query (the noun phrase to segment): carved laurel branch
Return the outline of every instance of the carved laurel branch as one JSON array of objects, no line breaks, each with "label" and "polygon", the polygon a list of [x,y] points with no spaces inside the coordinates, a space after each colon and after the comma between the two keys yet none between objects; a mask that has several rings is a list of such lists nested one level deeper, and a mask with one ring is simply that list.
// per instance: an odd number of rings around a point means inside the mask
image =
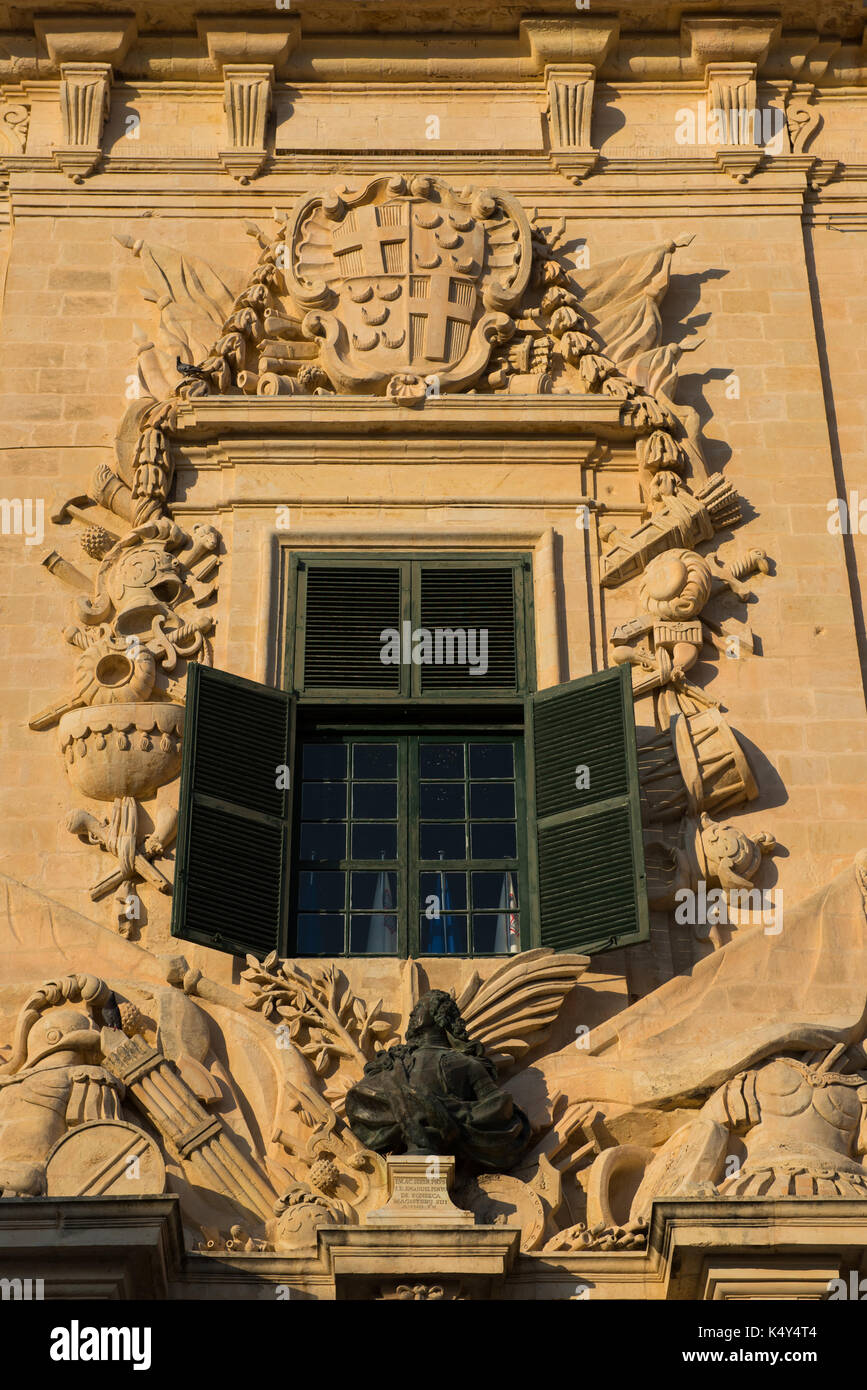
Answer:
[{"label": "carved laurel branch", "polygon": [[253,993],[244,1005],[285,1028],[290,1043],[308,1059],[318,1077],[325,1077],[341,1067],[340,1083],[325,1093],[329,1100],[338,1101],[348,1085],[362,1074],[364,1066],[382,1045],[398,1040],[393,1026],[382,1014],[382,1000],[377,1000],[370,1008],[355,994],[342,971],[333,965],[307,973],[287,959],[282,962],[274,951],[260,963],[253,955],[247,957],[248,968],[240,976]]}]

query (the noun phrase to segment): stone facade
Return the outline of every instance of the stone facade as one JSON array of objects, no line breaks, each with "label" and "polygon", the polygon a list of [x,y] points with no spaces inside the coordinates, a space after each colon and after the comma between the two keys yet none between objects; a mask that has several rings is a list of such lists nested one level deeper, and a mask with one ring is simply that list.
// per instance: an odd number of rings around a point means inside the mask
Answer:
[{"label": "stone facade", "polygon": [[[867,942],[867,643],[862,596],[867,570],[864,259],[867,84],[864,19],[842,0],[708,9],[657,4],[442,7],[174,5],[171,27],[147,5],[80,5],[76,14],[0,10],[0,173],[3,185],[0,452],[4,769],[0,782],[0,1264],[14,1273],[41,1249],[53,1290],[209,1297],[406,1298],[655,1298],[823,1297],[863,1259],[867,1082],[860,961]],[[172,889],[189,662],[280,688],[289,662],[292,558],[436,554],[527,560],[538,692],[623,665],[634,697],[650,929],[639,943],[587,955],[528,938],[518,955],[239,956],[172,935]],[[380,1048],[396,1044],[424,990],[448,990],[533,1129],[525,1159],[511,1171],[434,1178],[430,1212],[383,1219],[401,1161],[365,1149],[343,1120],[342,1099]],[[364,257],[402,240],[419,272],[452,257],[434,349],[436,274],[393,303],[391,249],[370,295],[360,289]],[[87,1197],[85,1255],[68,1258],[43,1236],[66,1199]],[[97,1199],[113,1193],[142,1203],[134,1237]],[[38,1114],[44,1086],[54,1087],[50,1125]],[[798,1094],[801,1129],[777,1098]]]}]

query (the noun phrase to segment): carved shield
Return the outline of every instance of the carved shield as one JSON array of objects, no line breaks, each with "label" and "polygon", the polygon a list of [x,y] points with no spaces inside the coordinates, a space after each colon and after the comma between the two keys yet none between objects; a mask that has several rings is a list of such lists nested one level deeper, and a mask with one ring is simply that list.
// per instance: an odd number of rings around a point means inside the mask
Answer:
[{"label": "carved shield", "polygon": [[521,207],[502,195],[468,189],[459,195],[437,179],[377,179],[355,195],[346,191],[306,200],[298,210],[291,231],[287,285],[300,307],[310,309],[304,321],[304,333],[321,339],[320,362],[339,390],[383,392],[409,380],[435,382],[435,390],[457,390],[472,383],[486,366],[494,343],[504,341],[515,329],[507,310],[518,306],[528,280],[531,261],[530,228]]}]

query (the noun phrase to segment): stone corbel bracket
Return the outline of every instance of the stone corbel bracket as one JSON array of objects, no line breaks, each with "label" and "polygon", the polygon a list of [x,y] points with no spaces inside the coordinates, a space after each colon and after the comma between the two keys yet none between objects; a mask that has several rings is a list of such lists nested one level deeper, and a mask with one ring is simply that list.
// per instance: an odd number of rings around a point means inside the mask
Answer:
[{"label": "stone corbel bracket", "polygon": [[198,21],[199,36],[207,42],[209,58],[221,65],[224,82],[224,107],[226,115],[227,148],[219,152],[220,161],[228,173],[242,184],[247,184],[260,173],[267,157],[265,133],[272,102],[275,74],[284,64],[300,38],[300,21],[294,17],[280,21],[204,19]]},{"label": "stone corbel bracket", "polygon": [[772,42],[780,35],[781,23],[778,17],[771,16],[727,18],[723,16],[691,16],[683,19],[681,27],[682,43],[689,51],[688,67],[704,73],[709,126],[712,112],[716,121],[724,125],[726,138],[716,151],[716,162],[719,168],[740,183],[745,183],[760,166],[764,157],[762,146],[757,140],[759,116],[757,108],[757,73],[766,59]]},{"label": "stone corbel bracket", "polygon": [[591,130],[596,74],[619,36],[619,24],[614,18],[588,19],[562,20],[529,19],[521,22],[521,33],[528,41],[534,61],[543,72],[547,91],[547,110],[551,164],[576,184],[592,172],[598,163],[599,151],[593,146]]},{"label": "stone corbel bracket", "polygon": [[63,143],[53,149],[55,165],[77,183],[81,183],[100,163],[102,133],[109,110],[113,66],[122,60],[137,35],[135,19],[127,16],[107,17],[97,19],[77,18],[35,19],[34,26],[37,37],[47,48],[51,64],[60,70],[59,95],[63,128]]}]

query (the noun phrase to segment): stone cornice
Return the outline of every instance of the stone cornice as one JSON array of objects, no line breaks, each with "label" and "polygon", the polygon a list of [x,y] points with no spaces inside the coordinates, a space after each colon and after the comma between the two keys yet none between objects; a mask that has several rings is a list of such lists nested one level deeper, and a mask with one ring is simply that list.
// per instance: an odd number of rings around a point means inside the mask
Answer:
[{"label": "stone cornice", "polygon": [[[867,81],[864,19],[841,4],[789,0],[767,12],[745,4],[720,6],[721,14],[691,15],[688,4],[664,6],[656,24],[630,4],[613,4],[609,13],[578,14],[563,0],[560,15],[549,0],[544,15],[523,14],[516,5],[511,26],[484,34],[484,18],[460,25],[460,37],[450,30],[458,12],[428,10],[415,28],[391,33],[378,12],[376,30],[363,31],[373,20],[371,10],[343,4],[331,13],[317,8],[315,19],[302,0],[292,0],[292,8],[265,19],[260,12],[244,18],[244,4],[233,4],[227,13],[203,16],[183,3],[170,6],[176,21],[170,27],[161,25],[161,5],[132,4],[133,13],[106,16],[42,15],[0,4],[0,79],[57,75],[62,61],[111,61],[117,78],[159,80],[172,76],[191,81],[219,80],[225,63],[270,63],[278,80],[318,82],[538,82],[551,64],[590,63],[598,79],[678,81],[703,76],[708,63],[738,61],[754,62],[759,76],[840,85]],[[2,29],[10,21],[26,27]]]}]

